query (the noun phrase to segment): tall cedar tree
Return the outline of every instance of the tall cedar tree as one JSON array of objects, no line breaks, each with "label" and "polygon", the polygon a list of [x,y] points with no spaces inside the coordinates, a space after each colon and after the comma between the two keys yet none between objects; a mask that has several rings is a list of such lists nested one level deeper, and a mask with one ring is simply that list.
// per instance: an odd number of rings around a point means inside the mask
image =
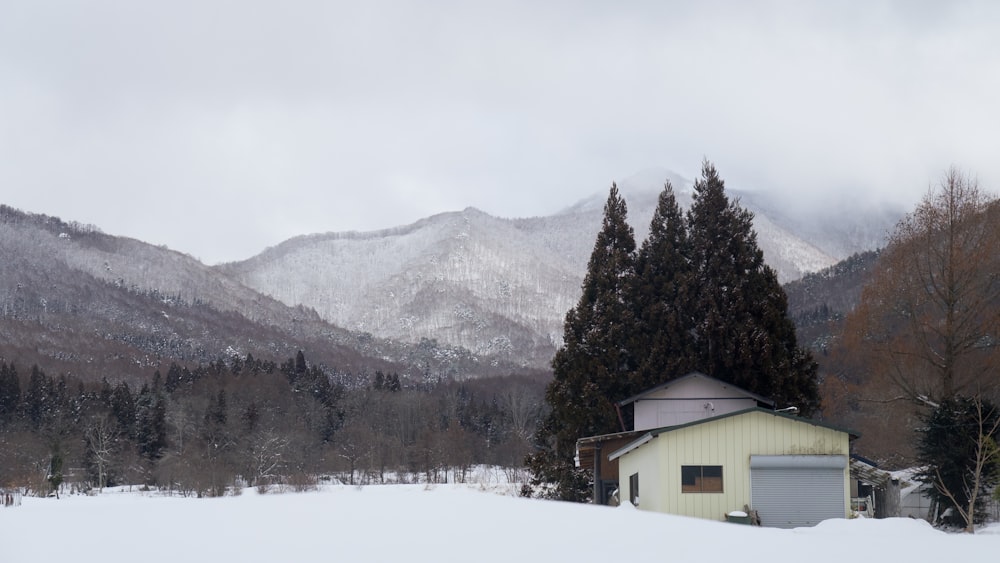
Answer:
[{"label": "tall cedar tree", "polygon": [[693,341],[690,329],[693,323],[689,304],[690,292],[689,281],[692,269],[690,258],[690,251],[684,217],[678,204],[671,184],[666,181],[650,226],[648,238],[643,242],[636,259],[636,274],[631,294],[631,302],[636,321],[632,343],[633,354],[637,361],[637,369],[633,376],[633,394],[686,374],[692,370]]},{"label": "tall cedar tree", "polygon": [[627,298],[634,274],[635,244],[633,230],[627,222],[627,207],[616,186],[612,185],[604,210],[603,224],[590,259],[578,305],[567,313],[564,328],[564,343],[553,359],[554,380],[546,388],[546,400],[552,409],[537,434],[542,450],[527,460],[537,482],[556,482],[555,496],[567,500],[584,500],[587,494],[586,480],[575,470],[573,459],[576,441],[580,437],[615,432],[621,430],[615,403],[631,393],[630,374],[636,367],[628,346],[634,326],[634,317]]},{"label": "tall cedar tree", "polygon": [[688,217],[693,273],[691,281],[695,344],[695,368],[711,376],[772,399],[782,406],[797,406],[802,414],[809,415],[818,407],[817,367],[810,354],[797,346],[795,328],[787,313],[787,299],[774,270],[766,265],[752,226],[753,214],[728,199],[723,182],[712,164],[705,160],[702,169],[702,178],[695,182],[693,201]]}]

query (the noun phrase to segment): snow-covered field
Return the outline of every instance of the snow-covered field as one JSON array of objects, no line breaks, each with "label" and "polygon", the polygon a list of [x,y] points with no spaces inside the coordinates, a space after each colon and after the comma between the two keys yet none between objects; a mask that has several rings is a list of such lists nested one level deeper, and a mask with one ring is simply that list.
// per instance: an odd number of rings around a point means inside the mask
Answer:
[{"label": "snow-covered field", "polygon": [[239,496],[213,499],[182,498],[110,491],[98,496],[65,496],[60,499],[25,498],[21,507],[0,508],[0,563],[45,561],[175,563],[204,561],[275,562],[298,561],[396,562],[401,561],[465,562],[562,561],[581,563],[591,561],[738,561],[742,563],[793,561],[842,563],[849,561],[991,561],[1000,553],[1000,527],[987,528],[975,536],[939,532],[920,520],[827,520],[814,528],[790,530],[767,529],[642,512],[628,506],[613,508],[516,498],[476,485],[386,485],[361,487],[329,486],[312,493],[258,494],[249,490]]}]

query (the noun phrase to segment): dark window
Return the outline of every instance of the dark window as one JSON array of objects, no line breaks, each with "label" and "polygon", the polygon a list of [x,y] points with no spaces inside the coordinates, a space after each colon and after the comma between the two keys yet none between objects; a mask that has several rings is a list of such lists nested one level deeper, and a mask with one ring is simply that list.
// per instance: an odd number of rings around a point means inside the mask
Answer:
[{"label": "dark window", "polygon": [[723,491],[722,466],[681,466],[682,488],[682,492],[687,493],[719,493]]},{"label": "dark window", "polygon": [[639,492],[639,478],[638,473],[630,475],[629,480],[630,496],[629,500],[633,505],[638,506],[639,498],[638,496]]}]

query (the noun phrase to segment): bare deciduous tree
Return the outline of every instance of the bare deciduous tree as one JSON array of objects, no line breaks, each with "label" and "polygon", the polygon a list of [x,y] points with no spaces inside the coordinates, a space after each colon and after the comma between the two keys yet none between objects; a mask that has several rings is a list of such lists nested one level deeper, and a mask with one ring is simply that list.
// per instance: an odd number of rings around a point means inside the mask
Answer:
[{"label": "bare deciduous tree", "polygon": [[361,460],[370,455],[373,441],[375,436],[369,427],[361,423],[350,423],[338,433],[338,439],[336,443],[336,451],[338,456],[348,462],[350,474],[349,481],[351,485],[355,485],[355,473]]},{"label": "bare deciduous tree", "polygon": [[279,477],[286,462],[285,455],[289,442],[285,437],[270,429],[256,433],[250,438],[247,458],[249,475],[252,485],[260,485],[270,479]]},{"label": "bare deciduous tree", "polygon": [[1000,258],[996,250],[1000,247],[1000,204],[980,191],[977,181],[952,168],[937,189],[929,192],[916,210],[899,223],[875,269],[872,280],[865,288],[860,305],[848,320],[846,335],[858,338],[874,375],[888,378],[906,398],[938,401],[981,388],[989,394],[995,384],[987,372],[998,360],[997,336],[1000,332]]},{"label": "bare deciduous tree", "polygon": [[528,442],[532,437],[543,407],[541,397],[526,386],[520,385],[512,385],[499,395],[503,406],[507,411],[511,419],[512,431],[519,439]]},{"label": "bare deciduous tree", "polygon": [[99,490],[103,490],[107,483],[108,473],[116,457],[120,432],[116,423],[106,415],[94,417],[86,428],[84,434],[90,459],[97,472],[98,479],[97,486]]}]

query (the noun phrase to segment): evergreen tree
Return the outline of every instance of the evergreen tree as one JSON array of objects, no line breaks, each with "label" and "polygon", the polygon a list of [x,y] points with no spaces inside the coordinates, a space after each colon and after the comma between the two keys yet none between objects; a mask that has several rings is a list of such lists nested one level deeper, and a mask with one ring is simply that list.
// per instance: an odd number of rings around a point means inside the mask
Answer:
[{"label": "evergreen tree", "polygon": [[401,391],[401,385],[399,377],[399,374],[394,372],[389,375],[386,380],[386,388],[391,392],[395,393]]},{"label": "evergreen tree", "polygon": [[225,389],[220,389],[216,395],[210,398],[210,402],[205,415],[205,421],[206,425],[220,426],[225,426],[228,418],[228,410]]},{"label": "evergreen tree", "polygon": [[51,380],[35,364],[32,368],[27,387],[23,396],[25,414],[33,430],[41,430],[51,417]]},{"label": "evergreen tree", "polygon": [[628,345],[634,325],[634,318],[627,297],[634,276],[635,246],[633,231],[627,222],[627,207],[616,186],[612,185],[604,210],[603,224],[589,262],[580,300],[567,314],[564,329],[564,344],[557,352],[553,361],[554,378],[546,390],[546,399],[552,410],[537,434],[542,450],[528,458],[536,482],[556,482],[555,496],[567,500],[583,500],[587,497],[586,481],[575,468],[573,461],[576,440],[581,437],[620,431],[615,403],[628,395],[631,389],[630,374],[636,367]]},{"label": "evergreen tree", "polygon": [[766,265],[752,226],[753,215],[726,197],[724,184],[713,166],[706,161],[695,187],[694,201],[686,216],[682,214],[670,183],[665,184],[646,240],[637,254],[631,229],[626,222],[626,206],[614,185],[605,208],[604,223],[592,253],[579,304],[566,315],[564,342],[553,360],[554,378],[545,392],[551,410],[537,433],[541,449],[527,459],[535,483],[546,482],[555,485],[555,497],[580,501],[587,497],[586,478],[572,463],[577,438],[620,431],[621,425],[614,403],[655,385],[697,370],[772,399],[784,406],[796,406],[807,416],[819,406],[815,364],[809,354],[797,346],[794,323],[788,318],[786,297],[773,269]]},{"label": "evergreen tree", "polygon": [[307,364],[302,350],[298,350],[295,359],[294,370],[295,374],[300,375],[304,374],[307,368]]},{"label": "evergreen tree", "polygon": [[243,423],[243,430],[245,434],[253,434],[258,428],[260,423],[261,417],[260,409],[256,400],[251,400],[251,401],[244,410],[241,419]]},{"label": "evergreen tree", "polygon": [[154,385],[152,390],[144,384],[136,399],[136,441],[140,455],[151,461],[155,461],[161,458],[167,445],[166,406],[158,385]]},{"label": "evergreen tree", "polygon": [[216,395],[210,395],[201,430],[201,436],[204,447],[203,460],[206,464],[210,482],[208,489],[209,493],[214,496],[223,495],[229,479],[229,471],[226,464],[230,462],[230,452],[233,441],[227,424],[228,418],[228,410],[226,393],[224,389],[219,389]]},{"label": "evergreen tree", "polygon": [[643,243],[637,255],[635,283],[631,292],[631,301],[636,321],[631,343],[637,363],[637,369],[633,377],[633,394],[686,374],[693,369],[692,355],[693,349],[691,330],[693,319],[690,303],[691,260],[685,221],[670,183],[666,182],[651,223],[648,237]]},{"label": "evergreen tree", "polygon": [[99,390],[96,399],[101,408],[105,410],[110,410],[111,407],[114,390],[105,376],[101,382]]},{"label": "evergreen tree", "polygon": [[294,386],[298,384],[298,380],[305,375],[308,367],[303,350],[298,350],[294,359],[290,358],[281,364],[280,371],[287,377],[290,384]]},{"label": "evergreen tree", "polygon": [[[1000,478],[1000,467],[995,461],[984,463],[979,476],[974,475],[977,458],[990,452],[976,451],[978,443],[984,443],[995,449],[998,412],[995,406],[984,400],[977,405],[977,399],[956,397],[946,399],[924,417],[918,447],[918,460],[924,467],[918,479],[933,486],[928,489],[928,496],[943,508],[953,509],[941,518],[947,524],[971,529],[970,524],[983,522],[985,515],[983,502]],[[968,507],[973,491],[977,495],[972,512],[972,523],[964,521],[962,511]],[[944,489],[951,493],[955,499],[949,498]],[[971,490],[975,486],[979,486],[976,491]]]},{"label": "evergreen tree", "polygon": [[704,161],[701,178],[696,183],[693,204],[687,213],[693,270],[690,287],[694,309],[695,368],[711,376],[773,399],[781,406],[797,406],[802,414],[809,415],[818,407],[817,368],[810,355],[798,347],[794,326],[787,314],[787,299],[773,269],[766,265],[752,226],[753,215],[726,197],[723,181],[712,164]]},{"label": "evergreen tree", "polygon": [[110,409],[112,414],[117,422],[124,435],[130,438],[135,436],[136,411],[134,398],[127,383],[122,381],[115,387],[111,397]]},{"label": "evergreen tree", "polygon": [[184,380],[182,371],[179,365],[173,362],[172,362],[168,369],[164,387],[167,393],[173,393],[176,389],[180,387]]},{"label": "evergreen tree", "polygon": [[9,422],[14,419],[18,412],[21,396],[20,382],[14,364],[9,365],[4,362],[0,367],[0,422]]},{"label": "evergreen tree", "polygon": [[46,478],[50,485],[52,491],[58,499],[59,497],[59,489],[64,479],[63,470],[64,462],[64,458],[59,444],[54,444],[52,448],[48,473]]}]

